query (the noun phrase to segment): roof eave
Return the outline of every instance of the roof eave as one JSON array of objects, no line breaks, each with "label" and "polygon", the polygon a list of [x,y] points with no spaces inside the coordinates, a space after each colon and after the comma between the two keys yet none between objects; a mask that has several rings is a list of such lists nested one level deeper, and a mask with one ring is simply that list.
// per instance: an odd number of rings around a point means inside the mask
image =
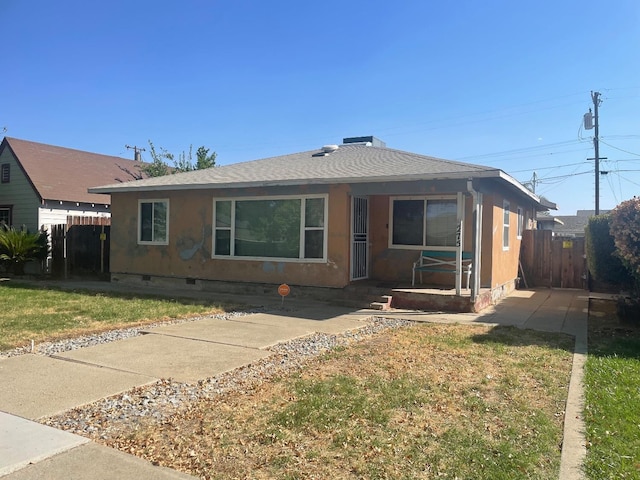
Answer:
[{"label": "roof eave", "polygon": [[217,183],[207,182],[203,183],[152,185],[135,185],[136,182],[128,182],[124,184],[120,184],[89,188],[87,192],[106,194],[126,192],[172,191],[179,190],[219,189],[236,188],[252,188],[305,185],[314,184],[324,185],[329,184],[361,183],[399,182],[404,181],[436,180],[465,179],[477,177],[499,177],[498,170],[485,171],[449,172],[425,176],[424,174],[407,175],[354,177],[344,177],[291,179],[268,181],[253,181]]}]

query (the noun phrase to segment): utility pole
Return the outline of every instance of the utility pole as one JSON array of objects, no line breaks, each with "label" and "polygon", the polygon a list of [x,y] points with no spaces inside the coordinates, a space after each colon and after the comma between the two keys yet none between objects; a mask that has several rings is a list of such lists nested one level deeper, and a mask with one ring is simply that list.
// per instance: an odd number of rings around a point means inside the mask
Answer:
[{"label": "utility pole", "polygon": [[141,161],[141,152],[146,151],[144,150],[146,149],[135,146],[124,145],[128,149],[133,149],[134,151],[134,160],[137,161]]},{"label": "utility pole", "polygon": [[528,188],[531,187],[530,189],[535,195],[536,191],[536,185],[541,182],[538,179],[537,172],[533,172],[532,180],[527,182],[523,183],[524,186]]},{"label": "utility pole", "polygon": [[600,170],[599,164],[600,160],[599,153],[599,118],[598,109],[600,102],[600,93],[591,91],[591,95],[594,107],[594,136],[593,143],[594,141],[595,164],[595,216],[599,215],[600,208],[599,207],[599,184]]}]

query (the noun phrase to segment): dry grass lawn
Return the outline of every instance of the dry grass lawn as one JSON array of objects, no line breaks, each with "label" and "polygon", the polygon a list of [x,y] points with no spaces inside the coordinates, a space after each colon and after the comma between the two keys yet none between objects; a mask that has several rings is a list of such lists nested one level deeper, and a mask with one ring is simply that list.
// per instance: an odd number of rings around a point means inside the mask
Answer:
[{"label": "dry grass lawn", "polygon": [[556,479],[558,475],[565,404],[570,372],[573,338],[502,327],[421,324],[408,328],[391,330],[311,360],[304,369],[244,391],[225,394],[215,399],[191,404],[169,422],[137,425],[137,429],[120,431],[103,442],[152,461],[205,479],[266,478],[290,479],[365,478]]}]

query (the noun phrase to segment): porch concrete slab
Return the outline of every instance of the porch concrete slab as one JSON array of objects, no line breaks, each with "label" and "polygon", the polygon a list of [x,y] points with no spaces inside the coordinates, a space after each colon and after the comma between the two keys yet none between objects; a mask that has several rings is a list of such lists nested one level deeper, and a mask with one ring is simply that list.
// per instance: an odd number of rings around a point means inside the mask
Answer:
[{"label": "porch concrete slab", "polygon": [[198,340],[234,346],[263,349],[281,342],[309,334],[309,329],[303,326],[295,325],[263,324],[250,321],[256,315],[242,316],[234,321],[215,319],[203,319],[191,322],[147,329],[143,333],[153,335],[164,335],[188,339]]},{"label": "porch concrete slab", "polygon": [[119,341],[63,353],[59,357],[118,370],[156,378],[170,378],[182,382],[195,382],[231,370],[269,355],[266,351],[256,349],[162,335],[145,335]]},{"label": "porch concrete slab", "polygon": [[0,360],[0,383],[2,390],[0,397],[0,410],[26,418],[33,419],[56,414],[80,405],[90,403],[105,397],[117,394],[137,386],[152,382],[154,378],[142,374],[113,371],[95,366],[81,364],[39,355],[27,354]]},{"label": "porch concrete slab", "polygon": [[6,480],[103,480],[126,479],[179,480],[192,480],[196,478],[180,472],[163,467],[155,466],[144,460],[104,446],[93,443],[88,443],[31,465],[2,478]]},{"label": "porch concrete slab", "polygon": [[73,434],[59,430],[13,415],[0,411],[0,477],[21,469],[31,463],[35,463],[88,442],[89,440]]}]

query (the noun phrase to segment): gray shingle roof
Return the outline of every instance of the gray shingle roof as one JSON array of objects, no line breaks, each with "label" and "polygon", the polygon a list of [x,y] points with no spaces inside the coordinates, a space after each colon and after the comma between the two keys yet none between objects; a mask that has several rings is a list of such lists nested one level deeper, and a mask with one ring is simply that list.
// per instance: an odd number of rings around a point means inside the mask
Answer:
[{"label": "gray shingle roof", "polygon": [[419,180],[476,177],[505,177],[509,183],[517,182],[499,170],[494,168],[446,160],[388,148],[362,145],[342,145],[336,151],[322,156],[322,150],[309,151],[199,170],[153,178],[122,184],[108,185],[91,189],[92,192],[105,193],[120,191],[141,191],[208,188],[235,188],[239,187],[314,184],[353,183],[384,181]]}]

